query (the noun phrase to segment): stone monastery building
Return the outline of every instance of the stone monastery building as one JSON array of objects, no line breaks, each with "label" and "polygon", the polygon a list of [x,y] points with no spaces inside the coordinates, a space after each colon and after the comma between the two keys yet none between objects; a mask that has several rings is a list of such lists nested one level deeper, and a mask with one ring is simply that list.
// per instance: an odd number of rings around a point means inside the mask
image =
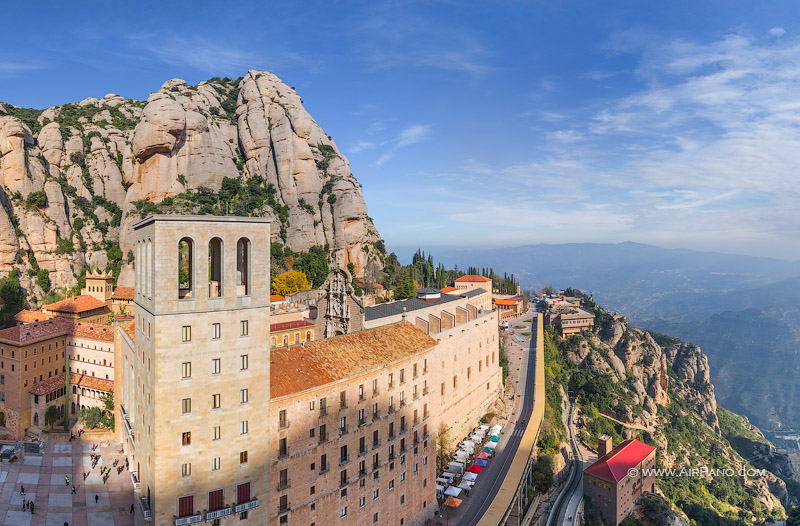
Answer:
[{"label": "stone monastery building", "polygon": [[371,312],[362,327],[337,328],[348,308],[336,291],[347,290],[349,275],[335,270],[328,293],[330,312],[319,335],[325,339],[270,350],[269,221],[258,218],[156,215],[134,224],[136,268],[133,320],[119,325],[115,333],[114,377],[117,433],[135,475],[136,525],[240,524],[241,519],[257,525],[420,525],[433,518],[437,507],[435,490],[437,433],[444,431],[451,442],[467,434],[502,392],[502,378],[498,353],[497,313],[469,303],[469,298],[428,291],[399,308]]}]

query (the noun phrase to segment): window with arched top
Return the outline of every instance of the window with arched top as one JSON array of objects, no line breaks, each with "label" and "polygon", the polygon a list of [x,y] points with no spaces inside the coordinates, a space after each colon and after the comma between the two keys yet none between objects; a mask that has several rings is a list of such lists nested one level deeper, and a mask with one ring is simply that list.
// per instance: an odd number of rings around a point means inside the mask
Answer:
[{"label": "window with arched top", "polygon": [[193,271],[194,253],[193,255],[194,246],[193,241],[189,238],[182,238],[178,244],[178,265],[177,269],[178,275],[178,299],[193,298],[193,286],[194,280]]},{"label": "window with arched top", "polygon": [[250,241],[246,238],[241,238],[237,243],[237,295],[249,295],[250,293],[249,275],[250,267]]},{"label": "window with arched top", "polygon": [[216,237],[209,240],[208,251],[208,270],[209,290],[208,294],[209,298],[213,298],[222,297],[224,293],[223,272],[223,243],[220,238]]},{"label": "window with arched top", "polygon": [[289,338],[288,335],[284,335],[283,338],[283,345],[288,345]]},{"label": "window with arched top", "polygon": [[152,299],[152,287],[153,265],[153,251],[151,239],[147,239],[146,244],[146,256],[147,260],[145,266],[145,282],[146,296],[148,299]]},{"label": "window with arched top", "polygon": [[276,339],[273,335],[273,337],[271,337],[271,344],[273,347],[276,346]]}]

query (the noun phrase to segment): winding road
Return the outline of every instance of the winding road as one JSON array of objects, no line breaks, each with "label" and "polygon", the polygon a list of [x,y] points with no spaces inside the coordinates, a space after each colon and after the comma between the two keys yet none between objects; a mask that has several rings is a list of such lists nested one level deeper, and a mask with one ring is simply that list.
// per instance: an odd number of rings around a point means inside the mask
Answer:
[{"label": "winding road", "polygon": [[[462,519],[458,522],[459,526],[474,526],[480,523],[482,519],[494,501],[497,494],[503,486],[510,468],[515,458],[534,407],[535,372],[536,364],[536,338],[522,340],[523,347],[527,346],[529,352],[523,352],[521,371],[525,369],[525,394],[521,408],[516,408],[518,417],[515,424],[510,424],[504,429],[503,440],[503,449],[495,455],[487,468],[482,471],[475,488],[472,491],[462,515]],[[536,319],[532,320],[531,334],[536,334]],[[529,323],[532,319],[521,319],[514,323]]]}]

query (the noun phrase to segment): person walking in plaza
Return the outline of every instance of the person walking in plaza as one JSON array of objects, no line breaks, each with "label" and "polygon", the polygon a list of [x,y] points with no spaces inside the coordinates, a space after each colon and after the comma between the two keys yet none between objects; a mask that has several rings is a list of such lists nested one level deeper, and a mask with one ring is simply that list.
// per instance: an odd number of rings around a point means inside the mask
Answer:
[{"label": "person walking in plaza", "polygon": [[34,502],[30,502],[30,504],[29,506],[31,514],[34,514]]},{"label": "person walking in plaza", "polygon": [[20,495],[25,495],[25,489],[24,485],[22,485],[20,491]]},{"label": "person walking in plaza", "polygon": [[27,508],[27,502],[25,498],[23,498],[23,510],[24,512]]},{"label": "person walking in plaza", "polygon": [[131,504],[130,510],[130,514],[133,514],[134,512],[134,504]]},{"label": "person walking in plaza", "polygon": [[65,485],[68,486],[69,486],[69,476],[67,475],[65,475]]},{"label": "person walking in plaza", "polygon": [[95,496],[95,500],[96,504],[97,504],[99,500],[99,496],[97,493]]},{"label": "person walking in plaza", "polygon": [[72,494],[76,494],[76,489],[75,485],[72,485]]}]

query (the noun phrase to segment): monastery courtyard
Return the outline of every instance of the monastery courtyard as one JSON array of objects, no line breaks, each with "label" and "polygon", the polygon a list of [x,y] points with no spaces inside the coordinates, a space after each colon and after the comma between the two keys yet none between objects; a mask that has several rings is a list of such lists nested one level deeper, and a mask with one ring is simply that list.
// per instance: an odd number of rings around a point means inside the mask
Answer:
[{"label": "monastery courtyard", "polygon": [[[72,442],[64,441],[46,441],[43,454],[24,453],[23,458],[10,463],[6,459],[0,467],[0,523],[4,526],[109,526],[124,526],[133,524],[133,515],[129,512],[133,501],[133,489],[130,472],[124,470],[118,475],[112,464],[118,457],[124,469],[124,457],[119,452],[121,444],[105,442],[92,453],[90,442],[77,440]],[[100,475],[100,468],[105,466],[110,468],[109,480],[104,484]],[[34,502],[34,515],[29,511],[23,511],[23,499]],[[91,453],[102,455],[95,468],[91,469]],[[70,476],[70,486],[65,486],[65,475]],[[92,473],[83,481],[83,471]],[[76,494],[72,494],[72,483],[76,487]],[[24,485],[25,496],[19,493]]]}]

